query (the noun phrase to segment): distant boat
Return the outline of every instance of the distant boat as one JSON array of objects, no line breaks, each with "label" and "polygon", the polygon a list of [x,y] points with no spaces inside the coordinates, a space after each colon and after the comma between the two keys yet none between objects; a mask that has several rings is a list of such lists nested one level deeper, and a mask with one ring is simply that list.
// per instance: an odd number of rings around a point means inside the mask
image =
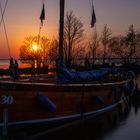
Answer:
[{"label": "distant boat", "polygon": [[[132,94],[135,88],[135,77],[133,72],[129,72],[125,75],[120,69],[116,68],[102,68],[98,70],[93,71],[79,72],[73,72],[64,67],[58,71],[60,72],[57,77],[42,79],[38,79],[35,81],[28,80],[20,81],[12,81],[8,80],[0,81],[0,126],[3,130],[7,131],[8,128],[12,128],[18,126],[22,126],[24,125],[29,126],[37,124],[42,124],[51,125],[63,122],[66,122],[79,119],[86,117],[95,115],[99,115],[109,110],[126,101],[128,97]],[[63,23],[61,23],[63,20],[63,14],[62,6],[64,9],[64,0],[60,0],[62,5],[60,14],[60,49],[62,50],[63,42]],[[62,51],[59,51],[61,56]]]}]

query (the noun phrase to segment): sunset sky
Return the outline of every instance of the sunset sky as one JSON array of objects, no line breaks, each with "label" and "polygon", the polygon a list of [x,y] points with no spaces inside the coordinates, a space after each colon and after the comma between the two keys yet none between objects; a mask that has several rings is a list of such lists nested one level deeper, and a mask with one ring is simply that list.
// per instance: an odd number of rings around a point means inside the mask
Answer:
[{"label": "sunset sky", "polygon": [[[38,33],[40,22],[39,18],[42,7],[42,0],[9,0],[6,11],[4,17],[5,22],[11,51],[13,58],[19,58],[19,49],[23,42],[24,38],[28,36],[33,35],[33,36],[38,35]],[[133,24],[136,29],[140,29],[140,0],[94,0],[94,6],[97,20],[96,24],[98,32],[102,31],[104,25],[107,24],[111,28],[114,35],[122,34],[126,33],[129,25]],[[43,28],[41,34],[49,38],[58,37],[59,21],[59,0],[45,0],[45,9],[46,17]],[[89,0],[65,0],[65,11],[73,10],[74,14],[81,19],[84,23],[85,33],[87,38],[91,34],[93,29],[90,28],[91,11],[90,7]],[[3,25],[0,25],[0,58],[9,58],[8,53],[8,49],[5,37]],[[5,4],[6,0],[0,0],[3,9]],[[0,18],[1,20],[1,13]]]}]

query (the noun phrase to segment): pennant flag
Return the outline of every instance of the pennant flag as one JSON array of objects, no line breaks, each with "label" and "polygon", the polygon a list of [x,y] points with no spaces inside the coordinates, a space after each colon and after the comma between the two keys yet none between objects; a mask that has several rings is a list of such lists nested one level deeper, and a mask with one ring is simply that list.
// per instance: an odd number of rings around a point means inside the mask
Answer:
[{"label": "pennant flag", "polygon": [[43,25],[43,20],[45,20],[45,6],[43,2],[43,6],[40,17],[41,23],[42,27]]},{"label": "pennant flag", "polygon": [[92,11],[91,24],[91,28],[94,27],[94,26],[96,22],[96,17],[94,9],[94,7],[92,7]]}]

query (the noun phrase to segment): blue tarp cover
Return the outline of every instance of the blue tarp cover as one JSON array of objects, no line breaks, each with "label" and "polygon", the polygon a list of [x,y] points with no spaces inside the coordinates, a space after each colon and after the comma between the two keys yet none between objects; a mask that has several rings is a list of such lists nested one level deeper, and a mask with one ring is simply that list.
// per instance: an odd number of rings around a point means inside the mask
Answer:
[{"label": "blue tarp cover", "polygon": [[57,78],[58,83],[65,83],[63,84],[68,83],[66,84],[71,83],[85,83],[94,81],[98,80],[104,76],[110,73],[111,74],[116,74],[121,72],[122,71],[118,68],[114,67],[115,68],[101,68],[97,70],[81,71],[73,71],[69,69],[65,68],[64,67],[58,75]]}]

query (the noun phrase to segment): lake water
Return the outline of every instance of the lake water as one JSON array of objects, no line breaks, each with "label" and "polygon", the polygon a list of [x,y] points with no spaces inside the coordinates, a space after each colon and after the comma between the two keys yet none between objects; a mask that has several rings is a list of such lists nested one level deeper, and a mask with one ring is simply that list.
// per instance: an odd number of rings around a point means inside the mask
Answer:
[{"label": "lake water", "polygon": [[[7,60],[0,60],[0,69],[8,69],[9,67],[9,60],[5,59]],[[19,61],[18,59],[19,68],[30,67],[31,67],[31,65],[26,63],[21,63],[20,59]]]},{"label": "lake water", "polygon": [[137,112],[137,114],[135,114],[135,110],[134,107],[132,107],[129,114],[128,118],[123,121],[119,123],[117,127],[106,135],[102,140],[140,140],[140,111]]},{"label": "lake water", "polygon": [[[130,112],[127,118],[119,123],[118,123],[117,127],[104,136],[105,137],[101,140],[140,140],[140,101],[138,101],[137,107],[138,107],[136,112],[136,108],[132,105],[130,111]],[[140,75],[136,77],[136,80],[138,84],[139,90],[140,88]]]}]

